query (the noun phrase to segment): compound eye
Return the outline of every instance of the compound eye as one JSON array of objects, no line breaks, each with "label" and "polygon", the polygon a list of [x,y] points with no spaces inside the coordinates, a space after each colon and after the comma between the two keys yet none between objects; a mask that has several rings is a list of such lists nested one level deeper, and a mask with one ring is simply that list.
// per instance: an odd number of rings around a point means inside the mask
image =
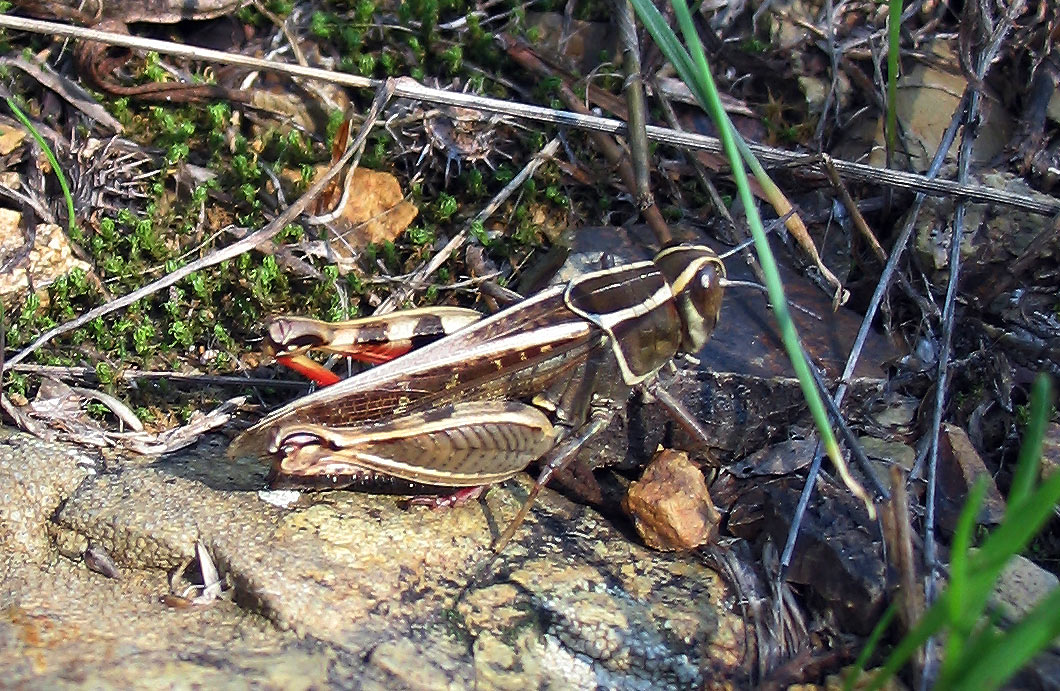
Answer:
[{"label": "compound eye", "polygon": [[655,263],[666,278],[672,290],[674,301],[681,323],[681,338],[680,351],[686,353],[696,353],[707,343],[719,318],[724,288],[725,269],[720,259],[714,251],[707,247],[694,245],[676,245],[664,249],[655,257]]},{"label": "compound eye", "polygon": [[715,327],[720,313],[723,295],[722,279],[723,275],[719,269],[719,265],[713,262],[709,262],[700,269],[691,287],[691,299],[697,311],[703,319],[705,328],[709,331]]}]

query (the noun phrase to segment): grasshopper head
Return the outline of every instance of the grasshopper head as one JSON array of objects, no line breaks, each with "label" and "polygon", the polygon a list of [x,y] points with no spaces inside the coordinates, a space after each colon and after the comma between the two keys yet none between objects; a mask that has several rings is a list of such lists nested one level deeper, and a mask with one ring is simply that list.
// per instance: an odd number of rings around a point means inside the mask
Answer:
[{"label": "grasshopper head", "polygon": [[655,263],[666,277],[672,291],[682,324],[681,352],[690,353],[698,352],[708,341],[719,319],[723,293],[722,282],[726,275],[723,263],[714,251],[705,246],[681,244],[663,249],[655,258]]},{"label": "grasshopper head", "polygon": [[266,335],[262,348],[266,355],[273,356],[287,356],[305,353],[308,350],[320,347],[327,344],[330,336],[329,325],[312,319],[290,316],[275,317],[266,327]]}]

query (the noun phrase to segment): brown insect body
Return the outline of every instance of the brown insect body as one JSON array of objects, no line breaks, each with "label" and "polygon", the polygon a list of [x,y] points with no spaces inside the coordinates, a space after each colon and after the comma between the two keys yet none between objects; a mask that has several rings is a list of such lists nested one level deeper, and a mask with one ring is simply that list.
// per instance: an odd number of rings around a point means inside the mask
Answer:
[{"label": "brown insect body", "polygon": [[698,349],[712,330],[720,308],[722,265],[711,249],[695,246],[680,246],[662,251],[653,262],[641,262],[593,273],[551,288],[396,359],[297,400],[267,416],[233,442],[228,455],[271,457],[273,486],[340,486],[420,492],[426,489],[462,487],[501,481],[523,470],[532,461],[555,454],[558,447],[580,436],[592,417],[594,432],[635,387],[651,377],[680,350]]}]

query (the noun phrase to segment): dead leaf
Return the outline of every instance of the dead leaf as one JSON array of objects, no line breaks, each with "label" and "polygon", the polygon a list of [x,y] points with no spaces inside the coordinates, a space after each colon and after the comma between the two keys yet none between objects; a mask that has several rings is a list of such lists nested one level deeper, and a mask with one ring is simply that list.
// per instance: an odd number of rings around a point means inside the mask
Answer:
[{"label": "dead leaf", "polygon": [[[325,188],[313,203],[313,215],[322,215],[335,208],[341,199],[343,178],[336,176]],[[350,119],[346,118],[333,137],[331,157],[331,165],[336,165],[345,153],[349,142]]]},{"label": "dead leaf", "polygon": [[84,399],[64,383],[49,377],[44,377],[34,399],[29,405],[30,412],[37,418],[47,420],[60,417],[68,419],[81,416]]},{"label": "dead leaf", "polygon": [[21,145],[26,135],[26,131],[20,128],[0,125],[0,154],[5,156],[11,153]]},{"label": "dead leaf", "polygon": [[526,12],[526,25],[538,31],[538,36],[535,40],[535,48],[546,56],[561,57],[571,64],[577,65],[582,74],[588,74],[600,67],[602,55],[616,55],[619,50],[617,32],[613,30],[608,22],[592,22],[569,18],[558,12]]},{"label": "dead leaf", "polygon": [[202,435],[227,423],[235,412],[247,401],[245,395],[228,400],[209,412],[195,411],[187,424],[155,434],[143,432],[107,433],[108,440],[116,446],[128,449],[144,455],[159,455],[175,451],[198,442]]},{"label": "dead leaf", "polygon": [[394,240],[406,230],[418,213],[416,206],[404,199],[398,180],[388,173],[358,168],[348,183],[347,201],[339,219],[349,225],[349,230],[340,233],[340,241],[333,243],[337,252],[351,254],[360,250],[370,243],[376,244]]}]

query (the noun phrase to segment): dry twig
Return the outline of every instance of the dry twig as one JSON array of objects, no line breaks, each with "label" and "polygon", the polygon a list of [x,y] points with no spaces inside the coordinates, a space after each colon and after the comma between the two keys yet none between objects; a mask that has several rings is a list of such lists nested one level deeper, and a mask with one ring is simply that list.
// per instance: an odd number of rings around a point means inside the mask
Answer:
[{"label": "dry twig", "polygon": [[364,142],[377,114],[393,94],[393,80],[387,80],[379,88],[371,108],[372,117],[367,117],[358,138],[360,146],[351,146],[344,155],[310,186],[302,196],[269,224],[227,247],[214,251],[202,258],[192,262],[133,292],[84,313],[80,316],[46,331],[28,346],[4,363],[4,372],[30,355],[55,337],[69,332],[95,319],[128,306],[145,297],[170,286],[195,272],[238,256],[269,240],[302,214],[313,200],[348,163],[356,167]]},{"label": "dry twig", "polygon": [[[349,74],[267,60],[180,44],[0,14],[0,27],[95,41],[200,60],[274,71],[359,88],[378,89],[380,81]],[[913,191],[936,196],[955,197],[975,202],[998,203],[1045,215],[1060,213],[1060,199],[1045,200],[981,185],[962,183],[837,159],[833,159],[834,168],[847,179]],[[424,86],[409,78],[395,79],[394,96],[417,99],[437,104],[466,107],[564,126],[621,135],[627,135],[627,125],[622,121]],[[722,149],[717,138],[654,126],[646,126],[648,139],[682,148],[720,153]],[[801,154],[755,144],[748,145],[765,167],[787,164],[805,157]],[[811,169],[814,175],[824,174]]]},{"label": "dry twig", "polygon": [[380,304],[375,313],[382,314],[392,311],[400,305],[415,291],[424,287],[426,279],[441,267],[455,251],[459,249],[466,241],[473,226],[486,220],[546,161],[552,158],[559,149],[559,139],[553,139],[541,149],[507,185],[458,233],[421,268],[415,274],[404,286],[393,291],[389,297]]}]

